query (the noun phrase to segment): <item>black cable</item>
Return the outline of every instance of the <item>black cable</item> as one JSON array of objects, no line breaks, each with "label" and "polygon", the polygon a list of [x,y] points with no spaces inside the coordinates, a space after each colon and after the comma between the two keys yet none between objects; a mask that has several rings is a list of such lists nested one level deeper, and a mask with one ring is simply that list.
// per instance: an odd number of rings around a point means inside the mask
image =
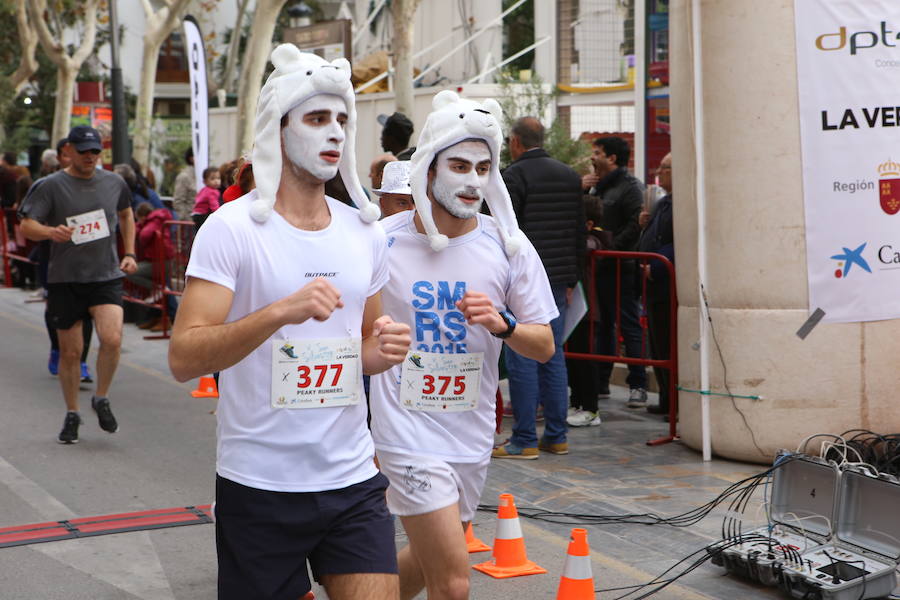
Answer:
[{"label": "black cable", "polygon": [[762,456],[767,456],[767,453],[763,451],[757,442],[754,431],[750,426],[745,414],[738,406],[728,384],[727,367],[721,348],[716,335],[711,313],[706,296],[705,288],[701,282],[702,300],[706,308],[706,313],[713,339],[723,370],[723,380],[724,386],[734,408],[740,416],[746,428],[750,434],[752,443]]}]

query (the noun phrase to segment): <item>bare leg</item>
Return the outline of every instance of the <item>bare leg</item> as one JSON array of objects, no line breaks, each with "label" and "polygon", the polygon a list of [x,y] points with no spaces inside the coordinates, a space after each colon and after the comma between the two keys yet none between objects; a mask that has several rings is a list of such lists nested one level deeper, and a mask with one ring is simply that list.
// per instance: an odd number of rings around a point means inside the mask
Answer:
[{"label": "bare leg", "polygon": [[361,573],[356,574],[328,575],[322,576],[322,583],[325,588],[330,600],[358,600],[362,598],[369,600],[397,600],[399,596],[397,575],[384,573]]},{"label": "bare leg", "polygon": [[60,347],[59,378],[68,411],[78,411],[79,406],[78,399],[79,383],[81,378],[80,373],[80,359],[83,345],[82,322],[78,321],[70,328],[65,330],[61,329],[56,329]]},{"label": "bare leg", "polygon": [[[469,562],[464,533],[466,524],[461,524],[458,505],[454,505],[422,515],[400,517],[410,542],[397,558],[403,561],[400,565],[401,588],[404,592],[403,600],[413,598],[424,582],[429,600],[467,600],[469,596]],[[403,570],[412,567],[412,572]]]},{"label": "bare leg", "polygon": [[110,304],[91,306],[90,311],[93,317],[100,345],[97,357],[97,378],[96,397],[106,397],[119,361],[123,322],[123,310],[121,306]]}]

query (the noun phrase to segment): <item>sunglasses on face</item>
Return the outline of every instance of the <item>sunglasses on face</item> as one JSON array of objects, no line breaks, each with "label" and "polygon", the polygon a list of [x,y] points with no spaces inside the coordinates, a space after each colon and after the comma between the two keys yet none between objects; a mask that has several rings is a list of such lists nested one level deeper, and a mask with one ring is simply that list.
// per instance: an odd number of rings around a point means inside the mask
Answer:
[{"label": "sunglasses on face", "polygon": [[90,149],[82,151],[78,150],[77,151],[78,153],[82,155],[89,153],[90,153],[96,156],[100,154],[102,150],[94,149]]}]

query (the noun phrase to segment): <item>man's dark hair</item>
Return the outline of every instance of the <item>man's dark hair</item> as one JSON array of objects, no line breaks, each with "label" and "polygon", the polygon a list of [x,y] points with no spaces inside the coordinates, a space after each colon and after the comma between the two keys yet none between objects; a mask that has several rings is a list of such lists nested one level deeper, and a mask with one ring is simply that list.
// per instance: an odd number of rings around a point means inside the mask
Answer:
[{"label": "man's dark hair", "polygon": [[194,152],[192,147],[188,147],[184,154],[184,158],[185,162],[189,165],[193,165],[194,153]]},{"label": "man's dark hair", "polygon": [[16,164],[16,157],[15,153],[11,152],[3,152],[2,157],[7,164],[14,165]]},{"label": "man's dark hair", "polygon": [[540,121],[534,117],[527,116],[519,119],[515,122],[511,130],[511,134],[516,136],[520,141],[525,150],[542,147],[544,140],[544,128]]},{"label": "man's dark hair", "polygon": [[68,143],[68,139],[67,137],[59,140],[56,145],[56,149],[58,154],[61,154],[62,150],[62,148]]},{"label": "man's dark hair", "polygon": [[615,155],[617,167],[627,167],[630,157],[630,148],[626,140],[615,136],[610,136],[596,139],[592,142],[594,146],[601,148],[607,156]]}]

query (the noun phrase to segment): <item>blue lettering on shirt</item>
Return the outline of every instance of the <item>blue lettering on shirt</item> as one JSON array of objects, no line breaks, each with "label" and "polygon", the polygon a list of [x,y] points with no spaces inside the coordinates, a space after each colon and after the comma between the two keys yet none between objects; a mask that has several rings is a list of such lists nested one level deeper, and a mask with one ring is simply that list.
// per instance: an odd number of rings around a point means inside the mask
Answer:
[{"label": "blue lettering on shirt", "polygon": [[466,282],[453,282],[452,293],[450,282],[446,281],[431,282],[427,281],[417,281],[412,286],[412,299],[411,304],[414,310],[414,323],[416,348],[421,351],[440,353],[466,353],[466,345],[463,341],[468,333],[464,314],[456,308],[455,304],[462,299],[466,292]]}]

